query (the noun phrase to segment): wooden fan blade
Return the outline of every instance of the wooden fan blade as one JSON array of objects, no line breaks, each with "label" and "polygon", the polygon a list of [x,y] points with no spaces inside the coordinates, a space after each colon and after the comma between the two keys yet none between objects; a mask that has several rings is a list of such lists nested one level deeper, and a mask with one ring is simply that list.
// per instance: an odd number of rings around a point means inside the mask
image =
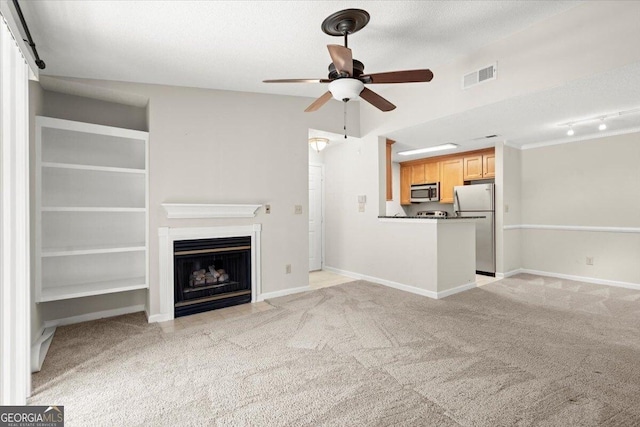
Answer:
[{"label": "wooden fan blade", "polygon": [[332,96],[331,92],[327,91],[327,92],[317,99],[304,110],[306,112],[312,112],[317,110],[320,108],[327,102],[332,98]]},{"label": "wooden fan blade", "polygon": [[359,96],[363,99],[368,102],[372,105],[384,112],[393,110],[397,107],[387,100],[376,93],[365,87]]},{"label": "wooden fan blade", "polygon": [[332,81],[328,79],[276,79],[274,80],[263,80],[264,83],[329,83]]},{"label": "wooden fan blade", "polygon": [[327,45],[332,61],[336,68],[337,72],[343,72],[348,73],[349,77],[353,76],[353,62],[352,53],[351,49],[344,47],[340,45]]},{"label": "wooden fan blade", "polygon": [[421,69],[419,70],[409,70],[390,72],[363,75],[359,77],[364,83],[377,84],[408,83],[415,82],[430,82],[433,78],[433,73],[428,69]]}]

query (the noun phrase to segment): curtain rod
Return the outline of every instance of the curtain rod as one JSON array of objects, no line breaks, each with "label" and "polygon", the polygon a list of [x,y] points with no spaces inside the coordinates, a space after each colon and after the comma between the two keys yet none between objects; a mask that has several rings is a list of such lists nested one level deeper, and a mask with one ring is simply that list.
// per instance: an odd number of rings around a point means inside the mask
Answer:
[{"label": "curtain rod", "polygon": [[34,43],[27,25],[20,7],[18,0],[13,0],[13,3],[18,15],[28,40],[25,40],[31,48],[35,57],[35,63],[39,69],[45,69],[46,65],[44,61],[40,58],[37,52],[35,43]]}]

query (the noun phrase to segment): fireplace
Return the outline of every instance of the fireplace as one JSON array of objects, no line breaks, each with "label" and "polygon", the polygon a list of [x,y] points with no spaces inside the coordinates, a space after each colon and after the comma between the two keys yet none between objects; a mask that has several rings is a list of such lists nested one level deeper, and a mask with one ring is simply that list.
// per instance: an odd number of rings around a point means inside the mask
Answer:
[{"label": "fireplace", "polygon": [[174,261],[174,317],[178,317],[240,304],[252,302],[251,236],[238,236],[174,241],[173,247]]},{"label": "fireplace", "polygon": [[[248,225],[233,225],[209,227],[158,227],[159,247],[158,259],[159,263],[159,275],[157,288],[150,287],[150,308],[152,312],[148,314],[149,322],[161,322],[174,319],[176,315],[175,305],[176,301],[175,248],[175,243],[186,241],[197,241],[250,236],[250,289],[251,302],[258,302],[261,297],[261,224],[250,224]],[[208,272],[208,265],[215,265],[217,269],[224,268],[214,264],[208,264],[201,262],[199,271],[205,268]],[[188,304],[181,307],[192,305],[192,313],[196,313],[197,304]],[[188,314],[189,309],[180,309],[181,316]],[[153,295],[156,288],[159,299],[157,303]],[[194,298],[190,302],[195,303]]]}]

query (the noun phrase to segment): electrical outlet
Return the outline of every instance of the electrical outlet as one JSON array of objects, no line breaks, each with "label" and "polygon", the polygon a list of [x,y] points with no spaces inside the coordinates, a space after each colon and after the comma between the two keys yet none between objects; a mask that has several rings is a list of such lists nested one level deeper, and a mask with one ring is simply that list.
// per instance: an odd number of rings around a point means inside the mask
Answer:
[{"label": "electrical outlet", "polygon": [[359,212],[365,212],[365,203],[359,203]]},{"label": "electrical outlet", "polygon": [[510,205],[506,204],[504,206],[504,212],[507,213],[509,212],[509,206]]},{"label": "electrical outlet", "polygon": [[294,209],[294,213],[297,214],[302,214],[302,205],[295,205]]},{"label": "electrical outlet", "polygon": [[271,208],[270,204],[266,204],[265,207],[265,212],[266,214],[270,214],[271,212]]},{"label": "electrical outlet", "polygon": [[586,265],[592,265],[590,266],[594,265],[594,258],[592,257],[586,257]]},{"label": "electrical outlet", "polygon": [[291,274],[291,265],[289,264],[288,263],[285,267],[285,273],[287,274]]}]

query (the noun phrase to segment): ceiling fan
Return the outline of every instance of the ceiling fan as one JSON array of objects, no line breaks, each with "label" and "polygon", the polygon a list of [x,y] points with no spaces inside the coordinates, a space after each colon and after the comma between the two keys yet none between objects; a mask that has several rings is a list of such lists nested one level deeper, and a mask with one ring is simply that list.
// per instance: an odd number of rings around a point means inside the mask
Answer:
[{"label": "ceiling fan", "polygon": [[421,82],[428,82],[432,80],[434,74],[428,69],[409,70],[369,74],[364,74],[364,64],[352,58],[352,51],[348,47],[348,36],[360,30],[369,22],[370,16],[365,10],[357,9],[346,9],[332,14],[323,21],[321,28],[327,35],[344,37],[344,46],[333,44],[327,45],[332,61],[328,68],[330,72],[327,79],[288,79],[264,80],[263,83],[328,83],[328,91],[313,102],[304,112],[311,112],[316,111],[332,98],[345,102],[358,97],[358,96],[382,111],[391,111],[397,107],[381,96],[363,85],[368,84],[383,84]]}]

